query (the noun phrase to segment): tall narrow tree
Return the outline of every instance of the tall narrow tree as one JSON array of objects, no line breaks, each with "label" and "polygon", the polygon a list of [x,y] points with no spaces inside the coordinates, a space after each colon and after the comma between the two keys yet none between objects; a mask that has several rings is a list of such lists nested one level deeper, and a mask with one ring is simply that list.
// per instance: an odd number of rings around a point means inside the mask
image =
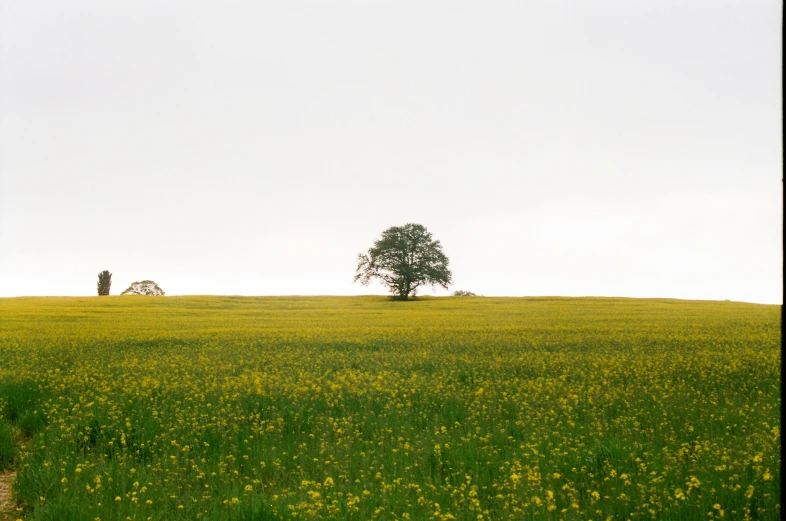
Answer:
[{"label": "tall narrow tree", "polygon": [[107,296],[110,294],[111,280],[112,274],[108,270],[104,270],[98,274],[98,278],[97,289],[99,296]]}]

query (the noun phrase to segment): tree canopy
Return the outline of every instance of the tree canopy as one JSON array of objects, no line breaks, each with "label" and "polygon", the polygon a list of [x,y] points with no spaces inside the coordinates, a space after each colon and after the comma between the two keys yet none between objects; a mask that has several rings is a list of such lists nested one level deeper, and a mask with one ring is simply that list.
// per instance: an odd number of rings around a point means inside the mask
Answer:
[{"label": "tree canopy", "polygon": [[394,297],[404,300],[416,295],[418,289],[424,286],[440,286],[446,289],[452,282],[452,275],[448,267],[449,262],[439,241],[433,239],[431,234],[423,225],[409,223],[403,226],[395,226],[387,229],[366,253],[358,254],[356,274],[353,281],[366,285],[376,278],[389,288]]},{"label": "tree canopy", "polygon": [[121,295],[136,295],[159,296],[165,295],[164,291],[160,288],[156,282],[151,280],[142,280],[144,281],[133,282],[126,290],[121,293]]},{"label": "tree canopy", "polygon": [[98,296],[107,296],[110,294],[111,280],[112,274],[107,270],[98,273],[98,277],[97,290]]}]

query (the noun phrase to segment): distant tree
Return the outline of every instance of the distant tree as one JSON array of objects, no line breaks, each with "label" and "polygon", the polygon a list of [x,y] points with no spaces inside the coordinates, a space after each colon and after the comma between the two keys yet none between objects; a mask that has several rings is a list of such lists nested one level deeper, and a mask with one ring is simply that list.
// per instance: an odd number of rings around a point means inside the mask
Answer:
[{"label": "distant tree", "polygon": [[476,294],[470,291],[460,290],[455,290],[452,295],[458,297],[472,297],[477,296]]},{"label": "distant tree", "polygon": [[418,289],[424,285],[448,287],[452,282],[452,275],[448,267],[449,262],[442,250],[439,240],[433,240],[431,233],[422,225],[409,223],[405,225],[387,228],[366,254],[358,254],[356,274],[353,280],[367,286],[373,279],[379,279],[391,292],[396,299],[407,300],[409,296],[415,296]]},{"label": "distant tree", "polygon": [[97,292],[99,296],[107,296],[110,294],[111,280],[112,274],[108,270],[104,270],[98,274]]},{"label": "distant tree", "polygon": [[151,280],[145,280],[132,283],[126,290],[121,293],[121,295],[136,295],[159,296],[164,296],[165,292],[159,287],[157,283]]}]

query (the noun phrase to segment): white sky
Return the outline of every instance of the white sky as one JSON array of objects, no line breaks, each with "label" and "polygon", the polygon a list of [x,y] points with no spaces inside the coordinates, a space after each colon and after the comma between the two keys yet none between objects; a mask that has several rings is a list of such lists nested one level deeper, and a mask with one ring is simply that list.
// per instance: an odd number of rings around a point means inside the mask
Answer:
[{"label": "white sky", "polygon": [[773,0],[632,2],[628,0],[531,2],[383,1],[54,1],[20,2],[0,0],[0,295],[95,295],[98,271],[112,270],[114,295],[136,280],[153,279],[169,294],[385,294],[384,287],[352,285],[357,253],[367,250],[387,226],[423,223],[445,247],[457,288],[485,295],[594,295],[720,299],[782,304],[782,176],[781,3]]}]

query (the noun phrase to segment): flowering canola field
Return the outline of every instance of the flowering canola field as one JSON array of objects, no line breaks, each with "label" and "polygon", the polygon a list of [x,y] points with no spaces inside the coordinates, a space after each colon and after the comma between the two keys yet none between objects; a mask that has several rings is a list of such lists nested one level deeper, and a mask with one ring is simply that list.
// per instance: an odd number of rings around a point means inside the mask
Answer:
[{"label": "flowering canola field", "polygon": [[381,297],[95,297],[0,299],[0,467],[16,468],[15,519],[36,520],[467,520],[780,519],[780,306],[719,302],[593,298],[427,298],[401,303]]}]

